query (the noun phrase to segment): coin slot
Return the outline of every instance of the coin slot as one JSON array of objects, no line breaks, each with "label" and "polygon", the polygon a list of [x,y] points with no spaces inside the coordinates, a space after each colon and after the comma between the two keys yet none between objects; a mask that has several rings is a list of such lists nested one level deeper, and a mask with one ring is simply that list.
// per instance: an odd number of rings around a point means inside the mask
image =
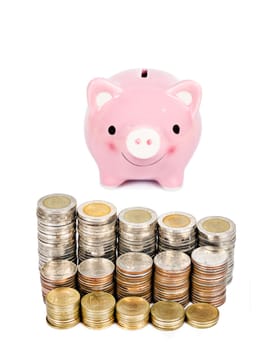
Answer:
[{"label": "coin slot", "polygon": [[147,78],[148,76],[148,70],[146,69],[142,69],[141,73],[141,77],[143,78]]}]

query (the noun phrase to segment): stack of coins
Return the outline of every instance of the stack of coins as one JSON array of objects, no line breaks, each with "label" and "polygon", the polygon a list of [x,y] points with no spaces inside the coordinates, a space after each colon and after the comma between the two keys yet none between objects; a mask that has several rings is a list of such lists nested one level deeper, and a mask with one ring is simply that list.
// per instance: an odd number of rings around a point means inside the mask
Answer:
[{"label": "stack of coins", "polygon": [[191,262],[190,257],[186,254],[182,252],[169,250],[160,253],[155,256],[154,261],[155,268],[154,275],[154,302],[167,300],[179,302],[185,306],[189,303],[189,287],[190,285],[189,278],[191,267]]},{"label": "stack of coins", "polygon": [[122,299],[117,302],[116,309],[116,316],[118,324],[122,327],[129,329],[137,329],[142,328],[149,322],[150,307],[149,303],[144,299],[140,297],[129,296]]},{"label": "stack of coins", "polygon": [[192,302],[195,303],[200,302],[209,303],[217,307],[223,304],[226,299],[226,280],[228,256],[227,252],[221,248],[209,246],[204,246],[195,249],[192,253],[191,257],[193,265],[192,274]]},{"label": "stack of coins", "polygon": [[196,245],[196,219],[191,215],[186,213],[180,212],[171,212],[166,214],[161,215],[158,220],[159,242],[159,251],[172,250],[179,250],[185,253],[190,254],[195,249]]},{"label": "stack of coins", "polygon": [[197,304],[190,305],[186,310],[186,320],[188,324],[194,327],[199,328],[208,328],[213,326],[218,322],[219,316],[219,312],[217,308],[210,304],[206,303],[195,303]]},{"label": "stack of coins", "polygon": [[68,260],[76,262],[76,200],[71,196],[64,194],[53,194],[41,198],[38,202],[37,208],[38,228],[39,265],[40,267],[45,263],[51,260]]},{"label": "stack of coins", "polygon": [[60,287],[67,287],[76,288],[76,282],[77,266],[73,262],[66,260],[53,260],[44,264],[40,269],[40,276],[42,288],[42,292],[44,301],[46,296],[48,292],[55,288]]},{"label": "stack of coins", "polygon": [[162,330],[174,330],[179,328],[183,325],[185,317],[185,312],[183,307],[181,304],[171,301],[160,301],[156,303],[151,307],[151,321],[154,326]]},{"label": "stack of coins", "polygon": [[152,210],[147,208],[139,207],[134,207],[132,208],[124,209],[119,215],[119,242],[118,247],[119,255],[129,252],[142,252],[154,257],[156,250],[156,232],[157,214]]},{"label": "stack of coins", "polygon": [[104,328],[109,326],[114,323],[114,319],[115,299],[111,294],[103,292],[93,292],[85,295],[81,300],[81,306],[82,322],[88,327],[97,329],[100,328]]},{"label": "stack of coins", "polygon": [[51,290],[47,295],[46,298],[47,318],[47,322],[52,326],[58,328],[69,328],[74,326],[80,322],[80,295],[78,291],[72,288],[66,287],[62,287]]},{"label": "stack of coins", "polygon": [[207,217],[200,220],[197,225],[198,230],[199,246],[209,245],[218,247],[222,248],[228,252],[228,256],[227,284],[231,282],[233,274],[234,258],[234,250],[236,238],[236,227],[233,221],[227,218],[218,216],[210,216],[212,217]]},{"label": "stack of coins", "polygon": [[103,291],[114,295],[114,272],[115,266],[110,260],[103,258],[92,258],[82,261],[78,266],[78,286],[79,292],[83,295],[87,294],[93,291]]},{"label": "stack of coins", "polygon": [[80,262],[93,257],[101,257],[109,259],[114,262],[116,257],[116,226],[117,212],[115,206],[110,203],[103,201],[91,201],[83,204],[78,207],[78,232],[79,236],[78,257]]},{"label": "stack of coins", "polygon": [[144,253],[138,253],[130,252],[122,255],[117,258],[116,265],[116,286],[117,298],[120,299],[127,296],[137,296],[142,297],[151,303],[152,295],[152,270],[153,262],[152,258],[148,255]]}]

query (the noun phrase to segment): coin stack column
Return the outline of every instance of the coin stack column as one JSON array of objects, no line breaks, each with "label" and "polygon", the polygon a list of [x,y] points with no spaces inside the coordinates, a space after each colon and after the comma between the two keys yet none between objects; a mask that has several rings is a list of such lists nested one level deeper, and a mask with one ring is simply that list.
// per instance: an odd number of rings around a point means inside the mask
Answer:
[{"label": "coin stack column", "polygon": [[156,232],[157,214],[152,210],[147,208],[139,207],[135,207],[131,208],[125,209],[119,213],[119,236],[118,251],[119,255],[129,252],[140,252],[145,253],[154,258],[156,251]]},{"label": "coin stack column", "polygon": [[87,259],[94,257],[98,258],[100,257],[109,259],[113,262],[115,262],[116,256],[116,225],[117,213],[116,208],[113,204],[103,201],[91,201],[83,204],[78,207],[78,232],[79,236],[78,257],[80,263]]},{"label": "coin stack column", "polygon": [[223,248],[228,254],[227,284],[231,282],[233,277],[234,257],[234,250],[236,238],[236,227],[235,223],[231,220],[227,218],[219,216],[210,216],[212,217],[207,217],[200,220],[197,225],[198,229],[199,246],[203,246],[208,245]]},{"label": "coin stack column", "polygon": [[116,265],[116,276],[117,298],[120,299],[127,296],[137,296],[142,297],[151,303],[152,295],[152,270],[153,262],[152,258],[148,255],[144,253],[138,253],[130,252],[122,255],[117,258]]},{"label": "coin stack column", "polygon": [[227,272],[228,254],[224,249],[210,246],[205,246],[194,249],[191,256],[193,266],[192,271],[192,288],[191,297],[193,303],[208,303],[213,305],[216,307],[221,306],[226,301],[226,280]]},{"label": "coin stack column", "polygon": [[169,250],[160,253],[155,256],[154,261],[154,301],[175,301],[180,303],[184,306],[188,305],[189,299],[189,291],[190,283],[189,279],[191,267],[191,261],[190,257],[186,254],[182,252],[173,250]]},{"label": "coin stack column", "polygon": [[158,220],[159,244],[159,251],[172,250],[179,250],[190,255],[192,251],[196,248],[196,219],[192,215],[182,212],[171,212],[166,214],[161,215]]},{"label": "coin stack column", "polygon": [[37,207],[38,229],[39,266],[42,267],[47,262],[53,260],[69,260],[76,263],[76,200],[71,196],[64,194],[52,194],[41,198],[38,202]]}]

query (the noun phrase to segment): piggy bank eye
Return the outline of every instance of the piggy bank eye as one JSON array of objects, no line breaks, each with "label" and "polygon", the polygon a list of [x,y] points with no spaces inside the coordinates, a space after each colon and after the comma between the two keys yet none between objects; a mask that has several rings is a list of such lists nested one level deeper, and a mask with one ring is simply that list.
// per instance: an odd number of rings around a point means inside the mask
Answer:
[{"label": "piggy bank eye", "polygon": [[110,127],[109,125],[108,132],[110,135],[114,135],[116,133],[116,129],[112,124]]},{"label": "piggy bank eye", "polygon": [[172,129],[175,134],[179,134],[180,132],[180,126],[177,124],[173,125],[173,128]]}]

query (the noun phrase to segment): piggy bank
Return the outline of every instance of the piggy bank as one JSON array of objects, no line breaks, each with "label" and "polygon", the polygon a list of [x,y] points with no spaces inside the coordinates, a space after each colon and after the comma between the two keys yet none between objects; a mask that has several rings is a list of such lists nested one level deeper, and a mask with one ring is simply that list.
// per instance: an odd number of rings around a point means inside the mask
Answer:
[{"label": "piggy bank", "polygon": [[153,180],[157,182],[163,187],[173,189],[181,186],[184,178],[184,170],[198,144],[201,131],[201,124],[199,112],[201,97],[201,88],[196,82],[189,80],[179,81],[171,75],[165,72],[149,69],[135,69],[122,72],[108,79],[96,78],[89,83],[87,91],[88,106],[85,123],[85,134],[87,145],[99,167],[101,184],[105,186],[116,187],[128,180]]}]

